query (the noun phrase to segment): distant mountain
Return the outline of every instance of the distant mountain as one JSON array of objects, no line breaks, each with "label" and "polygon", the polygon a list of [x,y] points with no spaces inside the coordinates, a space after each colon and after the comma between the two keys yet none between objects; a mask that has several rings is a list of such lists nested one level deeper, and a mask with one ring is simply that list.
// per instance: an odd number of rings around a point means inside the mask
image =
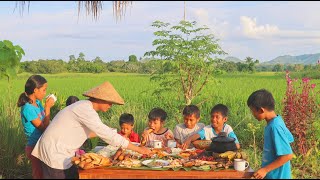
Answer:
[{"label": "distant mountain", "polygon": [[270,61],[264,62],[260,64],[302,64],[306,65],[311,64],[316,64],[320,58],[320,53],[316,53],[318,54],[305,54],[296,56],[292,56],[288,55],[280,56]]},{"label": "distant mountain", "polygon": [[227,56],[224,60],[233,62],[237,63],[238,62],[245,62],[243,61],[238,58],[231,56],[228,57]]}]

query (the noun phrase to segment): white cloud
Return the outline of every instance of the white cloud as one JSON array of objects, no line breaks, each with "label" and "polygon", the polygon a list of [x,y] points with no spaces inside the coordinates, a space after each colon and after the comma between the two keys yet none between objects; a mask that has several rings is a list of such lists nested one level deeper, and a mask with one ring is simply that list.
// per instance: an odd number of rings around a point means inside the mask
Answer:
[{"label": "white cloud", "polygon": [[242,31],[245,36],[249,38],[260,39],[272,39],[270,38],[277,39],[289,39],[287,40],[303,39],[307,40],[308,39],[312,40],[316,38],[320,38],[320,31],[306,30],[282,30],[277,27],[279,26],[266,24],[264,25],[257,25],[257,21],[256,18],[251,18],[246,16],[242,16],[241,15],[240,20]]},{"label": "white cloud", "polygon": [[267,25],[262,25],[258,26],[256,20],[256,18],[252,18],[245,16],[241,16],[240,18],[240,22],[242,26],[244,35],[250,38],[262,38],[266,36],[271,36],[279,32],[279,28],[277,26],[273,25],[265,24]]},{"label": "white cloud", "polygon": [[[68,59],[68,55],[73,54],[78,55],[79,52],[84,52],[89,59],[98,56],[106,60],[122,57],[126,58],[131,54],[141,54],[145,51],[152,50],[153,33],[157,28],[151,27],[151,23],[157,19],[174,25],[183,19],[184,1],[149,2],[133,1],[132,6],[128,6],[125,16],[121,21],[116,22],[113,14],[111,2],[106,2],[98,21],[93,21],[91,15],[87,16],[83,8],[78,18],[77,4],[73,2],[66,6],[57,1],[55,7],[49,2],[31,3],[30,13],[25,12],[24,16],[20,17],[19,13],[12,14],[12,10],[7,10],[9,6],[1,2],[0,15],[1,22],[0,27],[0,38],[8,39],[24,48],[29,59],[46,58],[59,58]],[[269,60],[284,53],[295,54],[302,52],[307,53],[319,53],[320,35],[320,22],[318,18],[320,2],[230,2],[212,2],[186,1],[187,20],[197,21],[199,26],[204,25],[208,26],[216,38],[220,39],[219,43],[223,49],[231,55],[242,59],[248,56],[256,57],[265,60]],[[9,2],[10,7],[15,5]]]},{"label": "white cloud", "polygon": [[223,39],[228,38],[227,36],[229,35],[230,27],[228,21],[227,21],[223,19],[211,18],[214,15],[208,13],[212,11],[207,10],[209,9],[199,8],[190,8],[191,13],[190,16],[200,24],[198,25],[204,25],[208,26],[213,34],[219,39]]}]

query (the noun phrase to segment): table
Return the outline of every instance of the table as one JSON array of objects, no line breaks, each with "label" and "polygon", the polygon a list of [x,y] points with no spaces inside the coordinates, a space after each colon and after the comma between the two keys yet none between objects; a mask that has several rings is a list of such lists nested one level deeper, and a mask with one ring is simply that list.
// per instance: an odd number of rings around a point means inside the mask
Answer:
[{"label": "table", "polygon": [[254,172],[251,168],[247,168],[246,171],[241,172],[231,169],[222,170],[218,171],[199,171],[193,170],[189,171],[181,170],[177,171],[169,170],[161,171],[163,170],[139,170],[135,169],[113,168],[98,168],[94,169],[83,170],[79,169],[79,178],[82,179],[243,179],[247,178],[247,179],[251,178]]}]

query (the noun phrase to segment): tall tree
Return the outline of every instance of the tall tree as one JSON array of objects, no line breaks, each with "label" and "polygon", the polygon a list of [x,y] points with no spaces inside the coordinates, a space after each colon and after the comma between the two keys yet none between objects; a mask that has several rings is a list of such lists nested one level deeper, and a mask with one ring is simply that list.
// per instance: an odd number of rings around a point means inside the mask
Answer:
[{"label": "tall tree", "polygon": [[12,89],[11,78],[15,76],[20,66],[20,62],[22,57],[25,53],[23,49],[18,45],[13,45],[12,41],[6,40],[2,40],[4,41],[0,41],[0,78],[4,76],[7,77],[8,85],[8,95],[9,101],[8,99],[9,105],[9,116],[13,115],[14,111],[13,112],[14,107],[12,105],[12,99],[11,101],[12,95]]},{"label": "tall tree", "polygon": [[193,99],[199,94],[207,83],[209,76],[212,72],[214,67],[213,64],[216,60],[211,56],[219,54],[219,55],[226,54],[220,47],[213,34],[208,34],[206,30],[210,29],[206,27],[196,27],[196,22],[182,21],[177,25],[170,27],[170,24],[159,21],[155,21],[151,26],[161,29],[153,33],[157,38],[152,43],[156,50],[150,51],[145,53],[145,56],[156,56],[162,59],[164,64],[168,61],[172,61],[171,67],[177,71],[171,72],[175,75],[165,73],[162,67],[153,78],[161,81],[160,86],[163,88],[158,90],[159,93],[162,90],[172,90],[177,92],[177,84],[183,97],[186,105],[191,104]]},{"label": "tall tree", "polygon": [[129,60],[127,61],[132,62],[138,62],[137,57],[134,55],[130,55],[129,58]]},{"label": "tall tree", "polygon": [[19,67],[19,64],[23,55],[25,55],[25,53],[23,49],[18,45],[13,45],[13,43],[11,41],[7,40],[2,40],[4,41],[0,41],[0,77],[3,76],[7,77],[8,82],[9,82],[11,77],[15,76]]},{"label": "tall tree", "polygon": [[246,57],[245,61],[247,65],[248,71],[251,72],[255,72],[256,71],[255,66],[255,65],[259,63],[259,60],[255,59],[257,60],[253,61],[253,58],[249,57]]}]

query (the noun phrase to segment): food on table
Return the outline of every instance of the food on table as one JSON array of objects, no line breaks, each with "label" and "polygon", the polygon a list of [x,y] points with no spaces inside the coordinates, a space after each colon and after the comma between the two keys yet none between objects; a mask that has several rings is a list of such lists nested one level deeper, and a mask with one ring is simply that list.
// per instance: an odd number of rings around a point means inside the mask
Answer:
[{"label": "food on table", "polygon": [[169,165],[168,166],[164,166],[166,167],[173,168],[182,167],[182,163],[181,159],[172,159],[174,160],[169,160]]},{"label": "food on table", "polygon": [[[130,168],[139,167],[143,164],[148,167],[153,168],[177,168],[181,167],[190,168],[194,167],[197,170],[214,170],[218,168],[222,168],[227,169],[231,166],[233,166],[233,159],[238,158],[246,159],[247,155],[243,152],[239,150],[237,151],[227,151],[223,153],[214,153],[207,151],[196,149],[189,149],[183,150],[179,148],[161,148],[159,149],[151,148],[152,153],[148,156],[149,155],[143,155],[133,151],[127,149],[123,149],[119,148],[115,153],[113,157],[111,157],[112,161],[108,158],[104,157],[101,155],[94,153],[87,153],[79,157],[73,157],[72,162],[78,166],[83,169],[89,169],[98,167],[103,166],[107,166],[114,165],[119,167],[123,167]],[[160,158],[156,160],[154,158]],[[165,159],[167,160],[162,160],[161,158]],[[146,159],[143,161],[140,159]],[[171,152],[170,154],[167,152]]]},{"label": "food on table", "polygon": [[118,163],[118,166],[123,167],[130,168],[139,167],[141,166],[141,162],[140,160],[128,158],[128,159],[121,161]]},{"label": "food on table", "polygon": [[80,168],[85,169],[89,169],[104,166],[111,166],[112,164],[110,159],[106,157],[104,157],[95,153],[86,153],[78,157],[73,157],[71,160],[73,164],[78,165]]},{"label": "food on table", "polygon": [[166,164],[160,161],[150,161],[152,162],[148,163],[148,166],[155,167],[162,166],[166,165]]},{"label": "food on table", "polygon": [[92,151],[95,153],[102,155],[102,156],[110,158],[111,157],[116,153],[119,148],[119,147],[114,146],[110,145],[106,145],[108,146],[96,146]]},{"label": "food on table", "polygon": [[146,160],[141,163],[144,164],[146,166],[153,168],[160,168],[166,166],[168,166],[170,163],[168,161],[157,159],[159,160],[154,159],[152,160]]},{"label": "food on table", "polygon": [[[141,146],[145,146],[146,142],[146,137],[143,136],[142,139],[140,146],[141,144]],[[150,129],[147,130],[148,135],[149,134],[154,131],[154,130],[150,128]]]}]

